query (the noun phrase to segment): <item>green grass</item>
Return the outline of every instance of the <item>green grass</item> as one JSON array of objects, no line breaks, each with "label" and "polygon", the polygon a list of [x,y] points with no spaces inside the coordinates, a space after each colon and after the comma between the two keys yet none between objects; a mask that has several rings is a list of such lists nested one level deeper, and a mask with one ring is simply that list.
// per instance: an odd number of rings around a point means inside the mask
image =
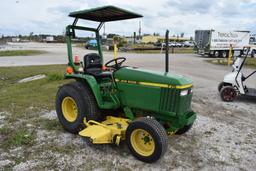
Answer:
[{"label": "green grass", "polygon": [[5,126],[1,128],[0,129],[0,134],[2,135],[6,135],[10,133],[11,131],[11,129],[9,127]]},{"label": "green grass", "polygon": [[[47,66],[34,66],[12,67],[0,67],[0,112],[5,115],[4,124],[2,128],[0,128],[1,139],[0,140],[0,148],[7,149],[18,146],[32,146],[35,142],[35,135],[37,129],[51,130],[62,130],[62,127],[56,119],[52,120],[41,118],[42,111],[46,112],[51,110],[55,110],[55,100],[58,87],[73,80],[64,80],[63,74],[64,74],[66,66],[64,65],[51,65]],[[24,83],[17,83],[18,80],[28,77],[33,76],[40,74],[45,74],[47,78],[45,78]],[[27,124],[33,125],[30,127],[26,127]]]},{"label": "green grass", "polygon": [[[53,110],[55,105],[55,97],[59,86],[63,84],[72,81],[70,80],[64,80],[63,76],[66,66],[64,65],[52,65],[48,66],[36,66],[14,67],[1,67],[0,70],[0,111],[12,113],[10,119],[14,120],[18,118],[14,116],[19,116],[24,115],[28,113],[38,112],[42,110]],[[17,83],[18,80],[28,77],[32,76],[44,73],[47,77],[43,79],[33,81],[24,83]]]},{"label": "green grass", "polygon": [[63,74],[57,73],[49,73],[48,76],[48,80],[51,81],[57,81],[65,79],[64,78]]},{"label": "green grass", "polygon": [[[52,110],[55,110],[55,101],[58,88],[62,85],[72,81],[73,80],[65,80],[63,76],[67,65],[49,65],[47,66],[34,66],[12,67],[0,67],[0,114],[5,116],[1,123],[0,134],[0,149],[9,152],[10,149],[21,147],[25,154],[21,157],[12,157],[16,164],[29,158],[31,153],[31,148],[38,143],[37,139],[38,131],[45,130],[50,132],[55,131],[56,135],[64,130],[63,129],[57,118],[52,120],[40,116]],[[56,144],[52,144],[52,147],[47,148],[46,146],[42,150],[49,150],[60,153],[71,153],[73,149],[69,145],[67,149],[66,146],[60,147]],[[24,78],[36,75],[43,74],[47,76],[43,79],[22,83],[18,83],[17,81]],[[40,152],[39,148],[36,152]]]},{"label": "green grass", "polygon": [[31,145],[34,143],[35,135],[34,137],[34,132],[29,131],[23,128],[18,128],[12,129],[8,127],[5,126],[0,129],[0,132],[2,136],[0,141],[1,143],[0,147],[5,149],[10,147],[17,146],[27,145]]},{"label": "green grass", "polygon": [[[228,60],[226,59],[212,59],[210,60],[205,60],[208,62],[213,64],[222,65],[226,65],[228,64]],[[245,62],[245,65],[253,68],[256,68],[256,58],[247,58]],[[233,62],[234,61],[231,61],[231,65]]]},{"label": "green grass", "polygon": [[46,51],[34,50],[7,50],[5,51],[0,51],[0,57],[5,56],[24,56],[37,55],[46,53]]},{"label": "green grass", "polygon": [[62,130],[62,126],[60,125],[59,121],[55,119],[51,120],[47,120],[49,119],[45,120],[40,120],[40,123],[39,123],[42,128],[46,130]]}]

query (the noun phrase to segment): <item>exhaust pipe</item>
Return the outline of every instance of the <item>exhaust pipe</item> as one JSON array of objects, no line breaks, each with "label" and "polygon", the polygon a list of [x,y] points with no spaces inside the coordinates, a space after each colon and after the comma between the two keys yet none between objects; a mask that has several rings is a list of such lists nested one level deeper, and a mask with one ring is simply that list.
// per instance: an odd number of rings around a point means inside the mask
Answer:
[{"label": "exhaust pipe", "polygon": [[168,73],[169,71],[169,30],[166,30],[165,39],[166,50],[165,51],[165,72]]}]

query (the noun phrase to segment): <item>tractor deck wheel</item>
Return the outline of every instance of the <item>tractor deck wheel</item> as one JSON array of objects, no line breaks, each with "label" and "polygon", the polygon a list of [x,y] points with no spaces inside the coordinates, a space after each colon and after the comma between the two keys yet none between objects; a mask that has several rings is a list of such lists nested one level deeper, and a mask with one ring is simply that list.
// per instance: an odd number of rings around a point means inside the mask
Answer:
[{"label": "tractor deck wheel", "polygon": [[220,92],[220,95],[223,101],[230,102],[231,102],[236,98],[237,94],[237,93],[236,89],[232,86],[226,86],[222,87],[222,88]]},{"label": "tractor deck wheel", "polygon": [[177,135],[181,135],[187,132],[192,128],[193,124],[194,123],[187,125],[182,128],[181,128],[176,132],[174,133]]},{"label": "tractor deck wheel", "polygon": [[56,110],[58,118],[62,126],[69,132],[73,133],[77,133],[86,126],[83,124],[84,119],[89,120],[93,120],[100,121],[101,117],[100,110],[99,110],[94,96],[90,90],[87,86],[82,83],[77,81],[67,84],[66,84],[59,88],[59,89],[56,96]]},{"label": "tractor deck wheel", "polygon": [[156,120],[150,118],[142,117],[130,123],[126,131],[126,142],[132,154],[133,155],[138,159],[144,162],[151,163],[156,161],[162,157],[160,156],[163,156],[167,149],[168,143],[168,137],[165,130],[161,124]]}]

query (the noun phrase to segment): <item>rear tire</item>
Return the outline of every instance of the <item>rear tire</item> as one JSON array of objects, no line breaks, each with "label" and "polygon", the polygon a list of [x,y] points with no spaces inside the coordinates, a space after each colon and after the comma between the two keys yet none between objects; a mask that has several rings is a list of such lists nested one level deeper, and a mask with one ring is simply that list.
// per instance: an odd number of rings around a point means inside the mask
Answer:
[{"label": "rear tire", "polygon": [[222,59],[223,58],[226,58],[228,53],[226,51],[222,51],[221,54]]},{"label": "rear tire", "polygon": [[58,118],[61,124],[64,128],[66,130],[69,132],[73,133],[77,133],[85,127],[84,123],[83,122],[85,117],[87,121],[90,120],[100,121],[101,116],[100,111],[98,108],[97,103],[94,96],[90,90],[87,86],[80,82],[76,81],[68,84],[66,84],[59,88],[59,89],[56,96],[56,110]]},{"label": "rear tire", "polygon": [[234,101],[235,97],[236,99],[237,93],[236,89],[232,86],[225,86],[221,89],[220,94],[220,95],[223,101],[230,102]]},{"label": "rear tire", "polygon": [[219,52],[218,51],[214,51],[214,57],[217,58],[219,57]]},{"label": "rear tire", "polygon": [[126,131],[126,142],[133,156],[134,156],[138,159],[144,162],[151,163],[156,161],[162,157],[160,156],[163,156],[167,149],[168,143],[168,137],[165,130],[161,124],[157,121],[154,119],[143,117],[142,117],[130,123]]}]

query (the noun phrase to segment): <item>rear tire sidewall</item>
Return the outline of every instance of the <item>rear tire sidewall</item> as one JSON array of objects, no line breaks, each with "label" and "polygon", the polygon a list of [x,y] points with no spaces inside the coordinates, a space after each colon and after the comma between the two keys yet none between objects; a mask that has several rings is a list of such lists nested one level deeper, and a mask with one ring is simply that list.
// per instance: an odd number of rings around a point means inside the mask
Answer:
[{"label": "rear tire sidewall", "polygon": [[[83,119],[87,116],[85,115],[89,112],[88,109],[88,105],[81,94],[73,87],[68,85],[64,85],[66,86],[61,87],[57,94],[56,103],[56,109],[58,118],[60,122],[67,131],[72,133],[76,133],[82,129],[84,128]],[[63,99],[66,97],[71,97],[75,102],[77,106],[77,109],[78,111],[76,120],[73,122],[69,122],[64,116],[62,110],[62,105]]]}]

